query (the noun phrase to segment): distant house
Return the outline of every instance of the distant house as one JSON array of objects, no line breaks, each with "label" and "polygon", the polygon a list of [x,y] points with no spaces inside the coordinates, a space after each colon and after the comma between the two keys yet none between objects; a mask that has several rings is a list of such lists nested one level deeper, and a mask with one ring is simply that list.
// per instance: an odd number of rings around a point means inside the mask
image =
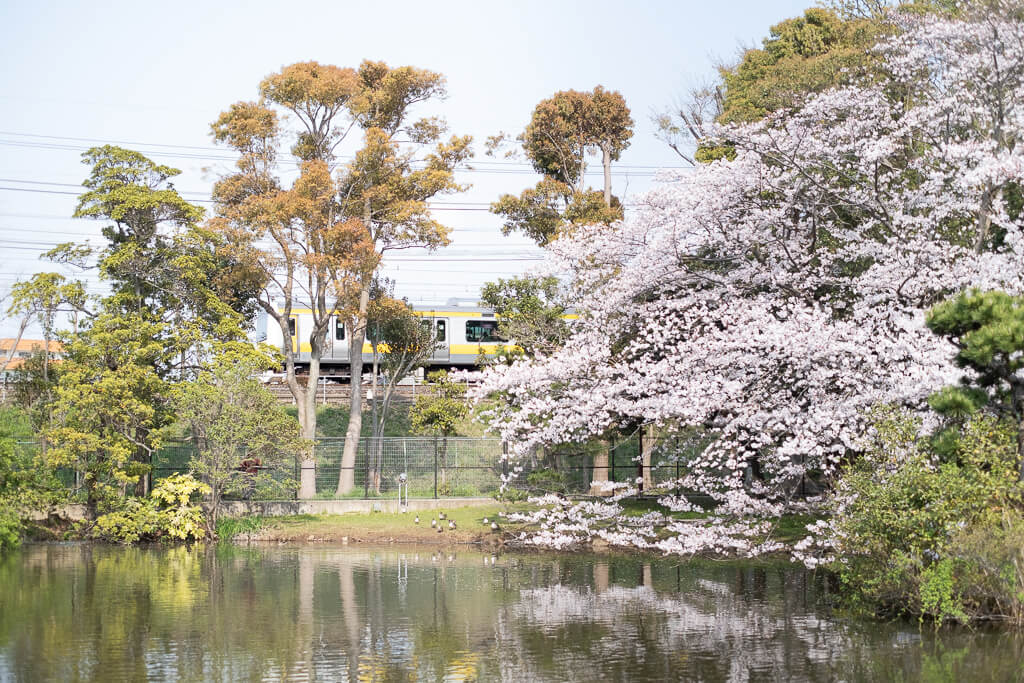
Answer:
[{"label": "distant house", "polygon": [[[16,342],[15,338],[0,338],[0,365],[1,367],[14,347],[14,353],[9,363],[0,372],[0,383],[3,387],[0,391],[0,400],[6,399],[8,384],[12,377],[12,373],[19,369],[33,353],[44,348],[46,341],[38,339],[22,339]],[[63,356],[63,345],[56,341],[50,341],[49,348],[51,358],[57,360]]]}]

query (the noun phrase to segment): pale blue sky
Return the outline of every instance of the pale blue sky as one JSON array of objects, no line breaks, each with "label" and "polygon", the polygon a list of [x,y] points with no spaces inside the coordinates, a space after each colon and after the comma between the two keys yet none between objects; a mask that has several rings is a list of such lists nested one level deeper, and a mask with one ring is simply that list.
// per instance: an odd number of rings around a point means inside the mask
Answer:
[{"label": "pale blue sky", "polygon": [[[70,220],[78,185],[87,173],[78,156],[87,147],[107,141],[123,142],[184,171],[176,184],[190,200],[205,198],[217,173],[230,167],[208,138],[209,123],[233,101],[255,98],[258,81],[287,63],[308,60],[353,67],[366,58],[430,68],[447,76],[449,98],[429,112],[444,115],[454,133],[473,135],[479,141],[500,130],[518,133],[538,101],[561,89],[590,89],[599,84],[623,93],[636,121],[633,143],[621,160],[614,193],[634,197],[652,184],[650,167],[679,166],[677,156],[654,137],[649,115],[670,105],[692,85],[711,79],[715,61],[732,59],[740,46],[760,43],[771,25],[814,4],[813,0],[754,0],[614,2],[457,2],[155,3],[134,1],[110,2],[4,2],[0,8],[0,188],[21,188],[0,191],[0,294],[18,277],[53,268],[36,257],[52,243],[98,234],[99,224]],[[456,230],[453,246],[421,261],[392,262],[387,273],[397,279],[397,292],[415,301],[442,302],[451,297],[475,297],[482,282],[523,271],[534,262],[493,260],[534,256],[537,251],[524,237],[501,237],[498,219],[483,210],[438,212]],[[489,166],[501,173],[472,172],[461,177],[475,186],[465,194],[443,199],[481,210],[503,192],[517,193],[537,180],[525,166]],[[0,335],[9,333],[11,325],[0,323]]]}]

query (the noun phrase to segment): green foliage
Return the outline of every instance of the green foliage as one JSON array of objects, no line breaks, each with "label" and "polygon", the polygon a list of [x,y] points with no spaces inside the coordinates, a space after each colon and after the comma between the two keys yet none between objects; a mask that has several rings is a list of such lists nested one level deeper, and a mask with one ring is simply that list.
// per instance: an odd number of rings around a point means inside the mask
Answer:
[{"label": "green foliage", "polygon": [[34,437],[33,427],[26,411],[10,406],[0,406],[0,553],[19,544],[24,528],[23,520],[30,513],[45,509],[60,499],[61,490],[51,470],[43,466],[31,446],[18,442]]},{"label": "green foliage", "polygon": [[569,327],[564,317],[568,308],[558,280],[552,276],[525,276],[500,280],[495,283],[485,283],[481,293],[481,300],[488,306],[494,309],[502,335],[511,340],[528,355],[547,354],[561,347],[569,335]]},{"label": "green foliage", "polygon": [[151,497],[156,500],[160,508],[162,530],[169,538],[181,541],[200,540],[206,535],[203,511],[201,507],[193,504],[194,497],[210,493],[210,487],[194,479],[191,474],[177,473],[169,477],[162,479],[153,490]]},{"label": "green foliage", "polygon": [[11,374],[14,402],[25,410],[35,433],[42,429],[48,421],[54,391],[59,381],[60,371],[60,364],[53,364],[44,349],[38,348],[16,369]]},{"label": "green foliage", "polygon": [[470,408],[465,396],[466,385],[455,382],[445,371],[437,371],[429,374],[428,379],[431,383],[430,393],[417,396],[410,414],[413,429],[420,433],[448,436],[454,435],[459,423],[469,414]]},{"label": "green foliage", "polygon": [[722,69],[721,76],[726,89],[719,122],[752,122],[781,109],[796,106],[810,95],[850,81],[865,72],[872,59],[867,49],[881,36],[882,24],[877,20],[854,18],[845,20],[826,8],[810,8],[802,16],[788,19],[773,26],[761,49],[747,50],[736,67]]},{"label": "green foliage", "polygon": [[795,108],[812,95],[872,75],[873,58],[869,49],[887,30],[882,12],[848,12],[816,7],[805,11],[803,15],[783,21],[771,27],[761,48],[745,50],[737,63],[719,67],[720,82],[693,90],[680,106],[671,112],[655,117],[659,137],[689,163],[704,163],[735,158],[735,149],[727,142],[712,142],[712,123],[751,123],[779,110]]},{"label": "green foliage", "polygon": [[[68,341],[44,435],[50,445],[45,456],[50,468],[69,467],[80,474],[91,511],[114,512],[120,510],[130,487],[143,496],[153,454],[160,444],[160,430],[171,422],[171,382],[189,377],[202,362],[210,341],[244,338],[241,315],[230,307],[241,297],[235,283],[221,287],[229,265],[223,257],[218,236],[196,226],[204,211],[180,198],[170,181],[179,171],[156,164],[137,152],[108,145],[87,150],[82,161],[92,166],[74,216],[109,221],[103,232],[109,243],[97,253],[100,276],[111,283],[112,292]],[[76,289],[59,281],[37,282],[30,288],[42,311],[55,302],[73,300]],[[67,247],[53,253],[57,258],[85,261],[92,251]]]},{"label": "green foliage", "polygon": [[[173,390],[173,404],[177,418],[190,425],[197,452],[190,463],[191,468],[204,482],[211,495],[211,515],[216,522],[222,495],[227,494],[255,497],[285,497],[294,490],[295,482],[286,474],[293,471],[295,458],[304,448],[296,423],[282,409],[256,376],[259,372],[277,364],[276,359],[260,352],[246,343],[215,344],[214,354],[195,380],[178,384]],[[244,459],[256,464],[256,472],[244,472],[239,469]]]},{"label": "green foliage", "polygon": [[[943,462],[917,437],[919,422],[898,410],[884,407],[874,414],[874,436],[863,461],[845,475],[840,485],[843,501],[833,520],[839,541],[834,567],[848,588],[852,602],[875,610],[906,613],[962,622],[978,617],[994,615],[1018,619],[1023,616],[1024,600],[1008,600],[1021,576],[1011,544],[1024,504],[1024,493],[1016,478],[1015,425],[986,415],[975,415],[958,430],[954,461]],[[977,552],[978,537],[990,539],[990,562],[983,559]]]},{"label": "green foliage", "polygon": [[540,469],[529,473],[526,477],[527,486],[531,489],[538,489],[546,492],[557,493],[567,493],[567,482],[564,474],[554,469]]},{"label": "green foliage", "polygon": [[253,515],[254,516],[236,517],[221,517],[216,521],[215,532],[218,540],[229,540],[242,534],[251,534],[259,531],[266,526],[266,519],[262,517]]},{"label": "green foliage", "polygon": [[958,349],[953,361],[960,367],[973,371],[973,375],[964,379],[960,386],[945,388],[931,397],[930,403],[937,412],[954,421],[960,421],[984,408],[1001,417],[1013,419],[1018,425],[1018,475],[1024,479],[1024,380],[1020,377],[1024,366],[1024,298],[1012,296],[1003,292],[971,290],[935,306],[928,313],[926,323],[933,332],[949,338]]},{"label": "green foliage", "polygon": [[144,540],[196,541],[205,538],[207,534],[204,514],[201,506],[195,504],[196,497],[207,494],[210,490],[208,486],[194,479],[192,475],[179,473],[160,480],[148,498],[128,498],[119,509],[100,515],[91,530],[92,535],[99,539],[127,544],[131,544]]},{"label": "green foliage", "polygon": [[[622,208],[618,200],[611,196],[610,166],[630,144],[633,124],[629,109],[620,93],[598,86],[591,92],[561,91],[537,104],[530,122],[518,139],[535,170],[545,177],[534,187],[526,189],[519,196],[503,195],[490,209],[505,219],[503,232],[521,231],[542,246],[563,235],[575,225],[599,223],[609,224],[622,218]],[[604,193],[584,187],[587,154],[601,153],[605,174]],[[488,141],[492,150],[503,143],[504,135]]]},{"label": "green foliage", "polygon": [[521,137],[522,144],[536,171],[559,182],[574,186],[581,182],[585,166],[585,155],[592,150],[607,150],[612,160],[616,160],[629,145],[633,123],[624,99],[617,91],[607,91],[599,85],[591,93],[571,90],[558,92],[537,104],[530,122]]},{"label": "green foliage", "polygon": [[88,504],[93,511],[119,508],[117,500],[146,473],[152,453],[159,445],[158,430],[170,421],[168,384],[160,377],[160,369],[170,361],[170,352],[160,340],[162,325],[135,314],[103,313],[94,319],[91,325],[67,346],[53,409],[53,421],[44,436],[51,445],[45,457],[49,467],[71,467],[83,473]]}]

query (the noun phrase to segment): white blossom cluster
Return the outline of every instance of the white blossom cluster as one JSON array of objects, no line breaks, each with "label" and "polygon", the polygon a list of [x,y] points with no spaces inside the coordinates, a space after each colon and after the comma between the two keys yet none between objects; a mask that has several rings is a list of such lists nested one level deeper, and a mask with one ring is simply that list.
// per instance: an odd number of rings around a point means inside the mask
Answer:
[{"label": "white blossom cluster", "polygon": [[[953,292],[972,287],[1024,292],[1024,222],[1019,214],[1019,185],[1024,179],[1024,93],[1024,26],[1009,14],[993,10],[959,17],[895,15],[896,36],[877,46],[877,72],[859,83],[813,96],[800,110],[782,112],[754,125],[721,127],[716,134],[737,155],[665,179],[634,216],[613,226],[592,226],[552,243],[550,272],[569,275],[581,315],[565,348],[550,355],[487,368],[474,391],[477,398],[498,397],[488,417],[520,454],[536,446],[588,440],[615,428],[645,424],[703,429],[714,438],[687,463],[683,486],[715,496],[731,514],[776,514],[806,471],[833,472],[843,459],[856,454],[870,407],[884,402],[921,407],[928,394],[960,377],[951,360],[953,347],[924,328],[924,311]],[[586,523],[558,506],[565,519],[549,518],[544,544],[587,535]],[[662,550],[688,552],[695,546],[731,547],[728,539],[683,539],[722,532],[679,528],[676,540],[664,540]],[[618,528],[607,535],[616,542],[650,543],[636,528]]]},{"label": "white blossom cluster", "polygon": [[781,550],[783,545],[770,539],[771,522],[763,518],[713,516],[689,520],[676,520],[656,510],[639,515],[624,514],[624,509],[616,503],[585,501],[573,503],[556,495],[528,499],[532,504],[545,506],[529,512],[511,512],[505,517],[509,522],[527,525],[532,528],[519,533],[517,540],[523,545],[559,550],[581,547],[599,540],[611,546],[631,549],[654,550],[662,553],[688,556],[700,554],[707,555],[752,557]]}]

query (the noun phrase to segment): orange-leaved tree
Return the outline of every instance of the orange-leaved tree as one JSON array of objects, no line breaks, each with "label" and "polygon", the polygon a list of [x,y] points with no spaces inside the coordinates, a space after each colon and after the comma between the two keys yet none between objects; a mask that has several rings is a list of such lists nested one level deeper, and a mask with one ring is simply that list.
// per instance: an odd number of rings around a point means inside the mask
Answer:
[{"label": "orange-leaved tree", "polygon": [[[444,96],[444,79],[439,74],[411,67],[392,68],[383,63],[365,61],[356,69],[307,62],[291,65],[261,81],[259,101],[233,104],[213,125],[214,138],[240,152],[237,170],[216,185],[217,216],[212,224],[227,237],[238,266],[259,283],[259,305],[281,328],[286,379],[297,405],[302,437],[312,440],[316,433],[315,391],[332,316],[349,321],[352,407],[337,490],[340,495],[353,489],[355,457],[360,436],[362,397],[360,382],[370,288],[381,259],[388,250],[418,246],[433,248],[446,245],[448,229],[431,217],[426,201],[434,195],[463,189],[454,180],[454,168],[468,157],[470,137],[453,137],[443,142],[444,123],[436,117],[410,121],[409,109],[417,103]],[[303,453],[300,498],[312,498],[316,493],[312,451]],[[312,311],[308,338],[292,341],[289,325],[296,310]],[[338,163],[337,149],[354,129],[363,132],[361,144],[349,163]],[[310,356],[307,383],[301,383],[296,376],[297,358],[308,349]],[[300,175],[288,188],[280,177],[290,162],[297,162]],[[293,132],[292,160],[278,158],[281,140]],[[288,131],[280,111],[299,123],[297,131]]]}]

